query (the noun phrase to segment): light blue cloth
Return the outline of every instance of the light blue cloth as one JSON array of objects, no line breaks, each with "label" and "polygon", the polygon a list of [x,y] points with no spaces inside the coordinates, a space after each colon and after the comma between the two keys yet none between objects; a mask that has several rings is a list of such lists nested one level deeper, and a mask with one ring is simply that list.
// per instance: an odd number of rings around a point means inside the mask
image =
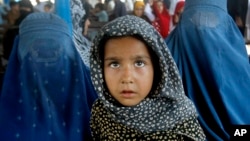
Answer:
[{"label": "light blue cloth", "polygon": [[11,55],[9,61],[5,76],[0,102],[0,141],[13,141],[17,140],[24,141],[90,141],[89,119],[91,106],[97,96],[91,82],[89,69],[83,63],[74,45],[66,23],[56,15],[44,13],[35,13],[30,15],[20,24],[19,37],[15,40],[15,44]]},{"label": "light blue cloth", "polygon": [[228,15],[226,7],[227,0],[186,0],[184,11],[179,24],[166,40],[166,42],[178,66],[182,78],[185,91],[189,98],[194,102],[199,114],[199,120],[205,132],[208,139],[212,141],[229,140],[229,136],[232,124],[236,124],[240,125],[245,124],[250,124],[250,110],[249,106],[250,92],[250,66],[245,46],[244,40],[240,32],[232,18]]},{"label": "light blue cloth", "polygon": [[11,0],[4,0],[4,4],[8,5],[10,1]]},{"label": "light blue cloth", "polygon": [[72,24],[71,10],[70,7],[70,0],[55,0],[55,14],[56,14],[64,20],[67,24],[70,30],[71,36],[72,34],[73,27]]},{"label": "light blue cloth", "polygon": [[95,13],[95,17],[96,15],[98,17],[98,21],[101,22],[108,22],[109,20],[109,18],[107,12],[104,10],[101,11],[97,13]]}]

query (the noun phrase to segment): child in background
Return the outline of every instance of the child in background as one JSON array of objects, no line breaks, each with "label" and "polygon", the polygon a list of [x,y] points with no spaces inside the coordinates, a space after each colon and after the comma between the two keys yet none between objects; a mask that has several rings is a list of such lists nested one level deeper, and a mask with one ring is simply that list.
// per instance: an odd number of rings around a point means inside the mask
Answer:
[{"label": "child in background", "polygon": [[44,6],[44,12],[50,13],[53,12],[53,3],[49,2],[47,2]]},{"label": "child in background", "polygon": [[98,19],[98,22],[108,22],[109,21],[109,17],[106,11],[105,10],[105,5],[101,3],[98,3],[95,5],[94,14]]},{"label": "child in background", "polygon": [[197,115],[193,103],[185,96],[180,77],[176,66],[161,35],[148,23],[144,20],[135,16],[128,15],[118,18],[102,27],[95,39],[92,47],[90,59],[91,78],[95,88],[100,98],[94,103],[91,114],[91,127],[92,135],[94,140],[134,140],[138,139],[145,140],[206,140],[203,132],[197,120]]},{"label": "child in background", "polygon": [[151,23],[150,19],[144,14],[145,5],[143,1],[144,0],[138,0],[134,2],[134,4],[133,15],[137,16],[145,20],[149,23]]}]

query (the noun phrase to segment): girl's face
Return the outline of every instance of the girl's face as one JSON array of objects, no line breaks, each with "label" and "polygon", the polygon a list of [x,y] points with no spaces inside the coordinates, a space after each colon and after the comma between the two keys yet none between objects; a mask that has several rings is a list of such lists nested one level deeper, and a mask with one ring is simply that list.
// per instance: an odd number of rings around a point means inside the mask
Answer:
[{"label": "girl's face", "polygon": [[151,57],[145,44],[141,41],[133,37],[122,37],[108,40],[105,45],[104,54],[104,76],[106,84],[112,96],[121,104],[125,106],[134,106],[140,103],[149,93],[152,87],[154,74],[153,63],[152,65]]},{"label": "girl's face", "polygon": [[143,17],[144,11],[144,7],[142,6],[138,7],[135,7],[134,12],[135,16],[141,17],[142,15]]}]

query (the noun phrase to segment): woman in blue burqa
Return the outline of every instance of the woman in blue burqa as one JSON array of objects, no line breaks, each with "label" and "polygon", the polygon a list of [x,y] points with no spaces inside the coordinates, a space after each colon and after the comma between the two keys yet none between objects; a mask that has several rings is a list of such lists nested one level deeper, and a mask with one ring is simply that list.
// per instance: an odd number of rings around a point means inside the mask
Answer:
[{"label": "woman in blue burqa", "polygon": [[90,137],[89,120],[91,105],[96,98],[96,94],[93,88],[90,77],[89,70],[83,62],[73,43],[71,34],[67,25],[61,18],[53,14],[39,13],[35,13],[30,15],[20,24],[19,35],[16,39],[6,72],[0,102],[0,141],[13,141],[17,140],[26,141],[90,141]]},{"label": "woman in blue burqa", "polygon": [[199,114],[199,120],[204,130],[208,140],[214,141],[229,140],[230,136],[230,130],[234,124],[239,125],[250,124],[250,111],[249,107],[250,89],[250,66],[243,38],[239,30],[234,22],[227,12],[227,0],[186,0],[185,7],[180,22],[177,27],[166,40],[166,42],[178,66],[182,78],[185,91],[189,98],[194,102]]}]

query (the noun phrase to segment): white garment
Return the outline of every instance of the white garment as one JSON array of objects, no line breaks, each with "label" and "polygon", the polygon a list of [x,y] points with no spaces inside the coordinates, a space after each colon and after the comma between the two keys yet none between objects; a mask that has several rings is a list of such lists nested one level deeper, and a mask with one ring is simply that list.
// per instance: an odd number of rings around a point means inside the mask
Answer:
[{"label": "white garment", "polygon": [[171,16],[175,14],[174,13],[176,8],[177,3],[181,1],[186,1],[184,0],[171,0],[170,6],[169,9],[169,13]]},{"label": "white garment", "polygon": [[248,0],[248,7],[246,19],[246,33],[245,37],[247,41],[250,41],[250,0]]},{"label": "white garment", "polygon": [[113,11],[115,6],[115,2],[112,0],[110,2],[109,0],[107,7],[107,11],[109,12]]},{"label": "white garment", "polygon": [[44,10],[44,6],[45,6],[47,2],[41,2],[35,6],[34,5],[34,9],[38,12],[46,12]]},{"label": "white garment", "polygon": [[133,1],[131,0],[125,0],[125,4],[127,12],[133,11],[134,5],[133,6]]},{"label": "white garment", "polygon": [[176,7],[178,2],[184,1],[186,0],[171,0],[169,11],[169,13],[171,16],[170,28],[170,32],[172,32],[174,30],[175,26],[174,24],[173,26],[173,17],[172,16],[174,15]]},{"label": "white garment", "polygon": [[150,5],[149,3],[146,3],[144,12],[147,17],[148,17],[151,22],[153,22],[155,19],[155,15],[153,14],[153,10]]}]

